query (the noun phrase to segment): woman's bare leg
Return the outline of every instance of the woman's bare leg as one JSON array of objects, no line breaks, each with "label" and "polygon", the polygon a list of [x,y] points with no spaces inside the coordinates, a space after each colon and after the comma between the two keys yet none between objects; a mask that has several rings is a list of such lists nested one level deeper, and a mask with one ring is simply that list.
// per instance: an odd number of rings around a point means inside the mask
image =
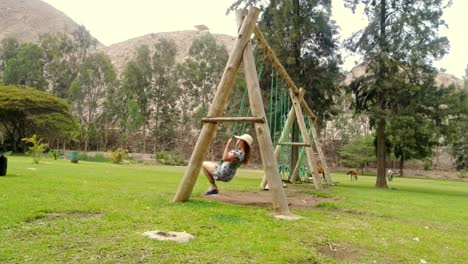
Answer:
[{"label": "woman's bare leg", "polygon": [[216,163],[208,161],[204,161],[202,165],[202,167],[203,171],[211,185],[211,190],[217,189],[217,184],[216,186],[215,180],[212,174],[214,169],[217,165]]}]

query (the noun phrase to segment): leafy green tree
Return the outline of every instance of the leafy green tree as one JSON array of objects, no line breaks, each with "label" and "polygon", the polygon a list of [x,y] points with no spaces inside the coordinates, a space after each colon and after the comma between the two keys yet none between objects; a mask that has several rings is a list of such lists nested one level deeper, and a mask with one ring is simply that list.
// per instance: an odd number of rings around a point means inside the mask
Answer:
[{"label": "leafy green tree", "polygon": [[77,123],[70,113],[70,107],[67,102],[52,95],[32,88],[9,86],[0,86],[0,123],[3,127],[6,136],[5,141],[11,150],[17,151],[22,139],[31,134],[37,134],[48,139],[70,139],[77,132]]},{"label": "leafy green tree", "polygon": [[414,115],[399,115],[391,118],[389,123],[386,128],[386,134],[388,134],[390,142],[392,146],[395,157],[399,159],[399,164],[400,176],[403,176],[404,162],[411,159],[416,159],[421,160],[432,156],[432,148],[438,144],[439,134],[436,126],[431,122],[427,122],[427,120]]},{"label": "leafy green tree", "polygon": [[24,43],[20,44],[16,52],[16,56],[10,58],[6,61],[3,76],[3,82],[7,85],[23,85],[37,88],[41,90],[46,90],[46,83],[43,74],[44,64],[42,56],[42,49],[38,45],[30,43]]},{"label": "leafy green tree", "polygon": [[4,83],[3,82],[3,73],[6,67],[7,61],[16,57],[19,46],[17,39],[13,38],[6,38],[1,40],[0,47],[0,82]]},{"label": "leafy green tree", "polygon": [[155,123],[155,127],[154,131],[156,135],[156,143],[160,146],[174,144],[175,137],[174,136],[179,117],[178,116],[178,111],[176,102],[181,91],[177,85],[177,65],[175,59],[177,52],[177,48],[175,42],[172,40],[168,40],[163,38],[156,43],[153,55],[153,89],[152,104],[154,108],[153,114]]},{"label": "leafy green tree", "polygon": [[102,113],[109,110],[105,108],[104,100],[109,92],[115,89],[116,85],[116,73],[109,57],[103,53],[94,53],[85,59],[79,70],[79,74],[76,81],[72,83],[69,93],[73,111],[79,118],[83,133],[82,137],[84,142],[84,150],[87,151],[91,136],[95,135],[96,129],[96,123]]},{"label": "leafy green tree", "polygon": [[24,141],[27,143],[31,144],[33,145],[29,147],[29,151],[32,157],[35,164],[38,164],[40,159],[42,156],[45,149],[48,145],[49,144],[42,143],[43,139],[38,137],[35,133],[32,137],[28,138],[23,138],[22,141]]},{"label": "leafy green tree", "polygon": [[228,57],[227,51],[223,45],[217,43],[214,37],[210,33],[206,33],[193,41],[189,51],[188,57],[184,63],[185,71],[185,80],[184,82],[186,91],[190,94],[191,100],[191,104],[190,108],[195,110],[195,114],[193,120],[194,124],[200,124],[201,118],[205,117],[208,111],[208,106],[212,101],[216,87],[220,80],[226,64]]},{"label": "leafy green tree", "polygon": [[143,118],[142,123],[142,133],[143,137],[142,152],[146,153],[146,133],[148,121],[152,113],[151,105],[153,94],[152,87],[153,83],[152,64],[151,52],[148,46],[142,45],[137,48],[134,59],[129,62],[126,67],[123,74],[123,86],[124,92],[128,98],[128,100],[134,100],[137,104],[139,108],[138,118],[140,116]]},{"label": "leafy green tree", "polygon": [[74,53],[74,44],[71,39],[69,39],[67,35],[60,33],[50,33],[41,36],[39,40],[43,52],[44,68],[43,76],[47,83],[47,90],[61,98],[67,98],[69,87],[74,80],[78,72],[78,68],[75,62]]},{"label": "leafy green tree", "polygon": [[192,123],[191,116],[191,112],[194,107],[194,103],[192,99],[192,93],[188,90],[191,86],[190,79],[190,71],[188,67],[184,64],[177,64],[176,69],[178,78],[177,81],[177,86],[184,88],[179,95],[178,101],[180,106],[180,120],[179,124],[180,130],[184,135],[188,135],[191,128]]},{"label": "leafy green tree", "polygon": [[100,115],[97,122],[98,126],[97,126],[99,142],[99,150],[107,150],[109,144],[116,135],[115,129],[119,127],[121,109],[119,108],[124,105],[125,98],[120,97],[120,80],[116,80],[115,85],[106,91],[106,95],[103,99],[103,110]]},{"label": "leafy green tree", "polygon": [[386,119],[390,116],[398,114],[402,106],[415,105],[413,113],[417,114],[425,111],[423,103],[425,96],[421,90],[427,91],[434,86],[434,79],[435,71],[431,65],[433,61],[440,58],[448,51],[448,38],[438,36],[438,29],[446,23],[441,19],[445,6],[442,0],[424,0],[420,1],[398,0],[345,0],[346,5],[354,10],[359,5],[363,5],[369,24],[363,29],[355,33],[347,42],[347,47],[363,56],[367,67],[367,74],[351,83],[350,88],[355,97],[355,111],[369,113],[372,125],[377,127],[377,146],[378,172],[376,187],[387,188],[385,173],[385,133]]},{"label": "leafy green tree", "polygon": [[464,88],[454,90],[450,96],[450,102],[446,104],[445,111],[448,111],[447,125],[444,129],[445,143],[448,144],[455,159],[455,163],[457,170],[468,170],[468,152],[467,154],[468,146],[468,66],[466,67],[464,79]]},{"label": "leafy green tree", "polygon": [[341,157],[341,162],[346,166],[353,168],[360,168],[363,174],[364,169],[370,162],[374,162],[376,160],[375,153],[375,149],[372,136],[359,136],[354,138],[347,144],[343,146],[339,152],[339,156]]},{"label": "leafy green tree", "polygon": [[39,40],[41,46],[43,50],[44,70],[44,77],[47,82],[48,90],[54,94],[62,98],[68,98],[68,90],[72,83],[72,82],[76,80],[81,66],[90,55],[96,48],[98,42],[89,32],[84,26],[81,25],[73,31],[70,39],[66,34],[58,33],[50,33],[41,36]]}]

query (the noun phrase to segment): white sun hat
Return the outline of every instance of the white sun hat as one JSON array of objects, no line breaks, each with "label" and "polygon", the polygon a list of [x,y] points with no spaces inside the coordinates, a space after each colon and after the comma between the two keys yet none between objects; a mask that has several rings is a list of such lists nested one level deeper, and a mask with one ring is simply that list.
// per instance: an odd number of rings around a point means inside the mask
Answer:
[{"label": "white sun hat", "polygon": [[235,138],[240,139],[244,141],[248,144],[250,148],[252,148],[253,140],[251,136],[247,134],[243,134],[242,136],[234,136]]}]

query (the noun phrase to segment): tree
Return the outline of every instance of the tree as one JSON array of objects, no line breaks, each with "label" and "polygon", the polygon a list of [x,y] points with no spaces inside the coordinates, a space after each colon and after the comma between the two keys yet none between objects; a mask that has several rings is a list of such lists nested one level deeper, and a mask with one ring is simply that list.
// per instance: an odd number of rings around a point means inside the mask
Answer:
[{"label": "tree", "polygon": [[50,33],[41,36],[39,40],[41,48],[42,48],[44,64],[44,69],[43,76],[47,83],[47,91],[49,91],[53,94],[61,98],[67,98],[69,87],[76,77],[78,70],[78,66],[74,57],[75,48],[72,40],[68,38],[66,34],[58,33]]},{"label": "tree", "polygon": [[468,170],[468,152],[467,154],[468,146],[468,66],[466,67],[464,79],[464,87],[460,89],[456,89],[451,93],[449,98],[450,102],[446,104],[445,111],[448,111],[448,116],[446,126],[443,131],[445,138],[445,143],[448,144],[455,159],[455,163],[457,170]]},{"label": "tree", "polygon": [[260,23],[260,27],[269,43],[297,85],[306,89],[305,99],[313,105],[316,112],[320,117],[320,123],[334,115],[334,101],[339,92],[338,80],[340,75],[339,70],[341,59],[338,53],[337,26],[331,18],[331,1],[323,1],[309,0],[305,1],[295,0],[273,1],[266,7]]},{"label": "tree", "polygon": [[44,69],[44,77],[47,82],[48,90],[54,94],[62,98],[67,98],[68,94],[68,90],[72,83],[72,82],[76,80],[81,66],[85,60],[97,46],[98,42],[89,32],[84,26],[80,25],[72,33],[72,38],[68,37],[66,34],[58,33],[51,33],[40,36],[39,41],[43,51]]},{"label": "tree", "polygon": [[375,157],[375,148],[373,142],[373,136],[359,136],[354,138],[347,144],[343,146],[339,152],[339,154],[342,160],[342,163],[346,166],[354,168],[354,167],[362,169],[362,175],[365,167],[371,162],[374,162],[376,158]]},{"label": "tree", "polygon": [[[345,0],[346,5],[354,10],[357,6],[362,4],[369,23],[365,28],[355,33],[347,42],[347,47],[363,56],[367,67],[367,74],[351,83],[350,88],[355,97],[355,111],[368,113],[371,118],[371,125],[377,127],[377,148],[378,172],[376,187],[387,188],[385,173],[385,134],[386,118],[398,113],[401,106],[408,104],[416,105],[424,101],[424,96],[420,88],[424,87],[428,89],[434,86],[434,77],[435,71],[431,65],[433,61],[440,58],[447,52],[448,40],[444,37],[439,37],[438,32],[439,27],[446,24],[441,18],[444,9],[443,0],[426,0],[420,1],[398,0]],[[415,113],[424,112],[424,107],[414,107]]]},{"label": "tree", "polygon": [[420,160],[431,156],[433,147],[437,145],[438,143],[439,134],[436,126],[434,126],[432,122],[414,115],[399,115],[391,118],[389,123],[386,128],[386,134],[390,136],[390,141],[395,157],[399,159],[399,164],[400,176],[403,176],[404,162],[411,159],[418,159]]},{"label": "tree", "polygon": [[142,152],[146,153],[146,133],[148,121],[152,112],[151,103],[153,94],[152,89],[153,80],[152,75],[152,63],[151,52],[148,46],[144,45],[138,47],[135,53],[135,57],[127,64],[123,74],[123,86],[124,92],[128,98],[127,100],[134,100],[137,104],[139,108],[139,112],[138,116],[142,116],[142,128],[143,140]]},{"label": "tree", "polygon": [[162,38],[156,44],[152,59],[153,67],[153,90],[152,103],[155,107],[153,112],[155,124],[155,140],[158,145],[163,147],[174,143],[175,139],[174,135],[178,122],[178,110],[176,107],[176,103],[180,90],[176,83],[177,75],[177,65],[175,59],[177,52],[175,41]]},{"label": "tree", "polygon": [[30,43],[24,43],[19,45],[18,50],[17,48],[15,56],[6,60],[3,75],[3,82],[7,85],[23,85],[37,88],[41,90],[45,90],[46,84],[43,74],[44,64],[42,56],[42,49],[38,45]]},{"label": "tree", "polygon": [[19,45],[18,41],[14,38],[4,38],[6,39],[2,39],[0,46],[0,82],[4,83],[3,82],[3,73],[6,67],[7,63],[10,59],[15,58],[18,50]]},{"label": "tree", "polygon": [[216,39],[209,33],[205,33],[205,34],[195,39],[192,44],[189,51],[188,57],[184,63],[185,71],[185,78],[184,82],[186,91],[190,94],[191,100],[190,108],[195,110],[195,114],[192,120],[195,124],[200,124],[200,120],[207,115],[209,105],[212,101],[216,87],[220,80],[226,64],[228,57],[227,51],[223,45],[216,43]]},{"label": "tree", "polygon": [[110,109],[105,108],[104,100],[111,91],[115,89],[116,85],[116,73],[109,57],[103,53],[95,53],[86,58],[79,70],[79,74],[76,81],[72,83],[69,92],[70,99],[72,104],[72,108],[77,117],[79,118],[83,133],[82,136],[84,143],[84,150],[87,151],[90,139],[96,134],[97,125],[97,121],[102,114]]},{"label": "tree", "polygon": [[9,86],[0,86],[0,123],[5,131],[6,137],[5,141],[9,146],[9,150],[18,151],[21,139],[32,134],[37,134],[45,138],[52,139],[60,139],[71,138],[77,130],[77,123],[70,113],[70,107],[67,102],[52,95],[33,88]]}]

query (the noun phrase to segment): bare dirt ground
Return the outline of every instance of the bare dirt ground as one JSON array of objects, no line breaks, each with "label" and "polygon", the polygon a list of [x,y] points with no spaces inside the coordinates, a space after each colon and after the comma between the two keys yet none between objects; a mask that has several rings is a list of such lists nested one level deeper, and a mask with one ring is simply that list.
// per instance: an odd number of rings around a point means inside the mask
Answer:
[{"label": "bare dirt ground", "polygon": [[[201,198],[209,200],[218,201],[224,203],[240,205],[245,205],[267,207],[272,207],[271,192],[260,190],[258,191],[247,192],[231,191],[222,191],[217,195],[200,195]],[[328,198],[318,197],[315,195],[309,193],[305,193],[306,190],[312,190],[312,186],[307,184],[301,185],[287,185],[286,193],[290,209],[313,210],[319,202],[326,201],[336,201],[336,198]]]},{"label": "bare dirt ground", "polygon": [[333,259],[341,261],[352,261],[357,259],[361,256],[367,253],[367,250],[355,246],[349,245],[335,245],[330,244],[326,245],[320,245],[315,247],[316,250],[322,254],[323,254]]}]

